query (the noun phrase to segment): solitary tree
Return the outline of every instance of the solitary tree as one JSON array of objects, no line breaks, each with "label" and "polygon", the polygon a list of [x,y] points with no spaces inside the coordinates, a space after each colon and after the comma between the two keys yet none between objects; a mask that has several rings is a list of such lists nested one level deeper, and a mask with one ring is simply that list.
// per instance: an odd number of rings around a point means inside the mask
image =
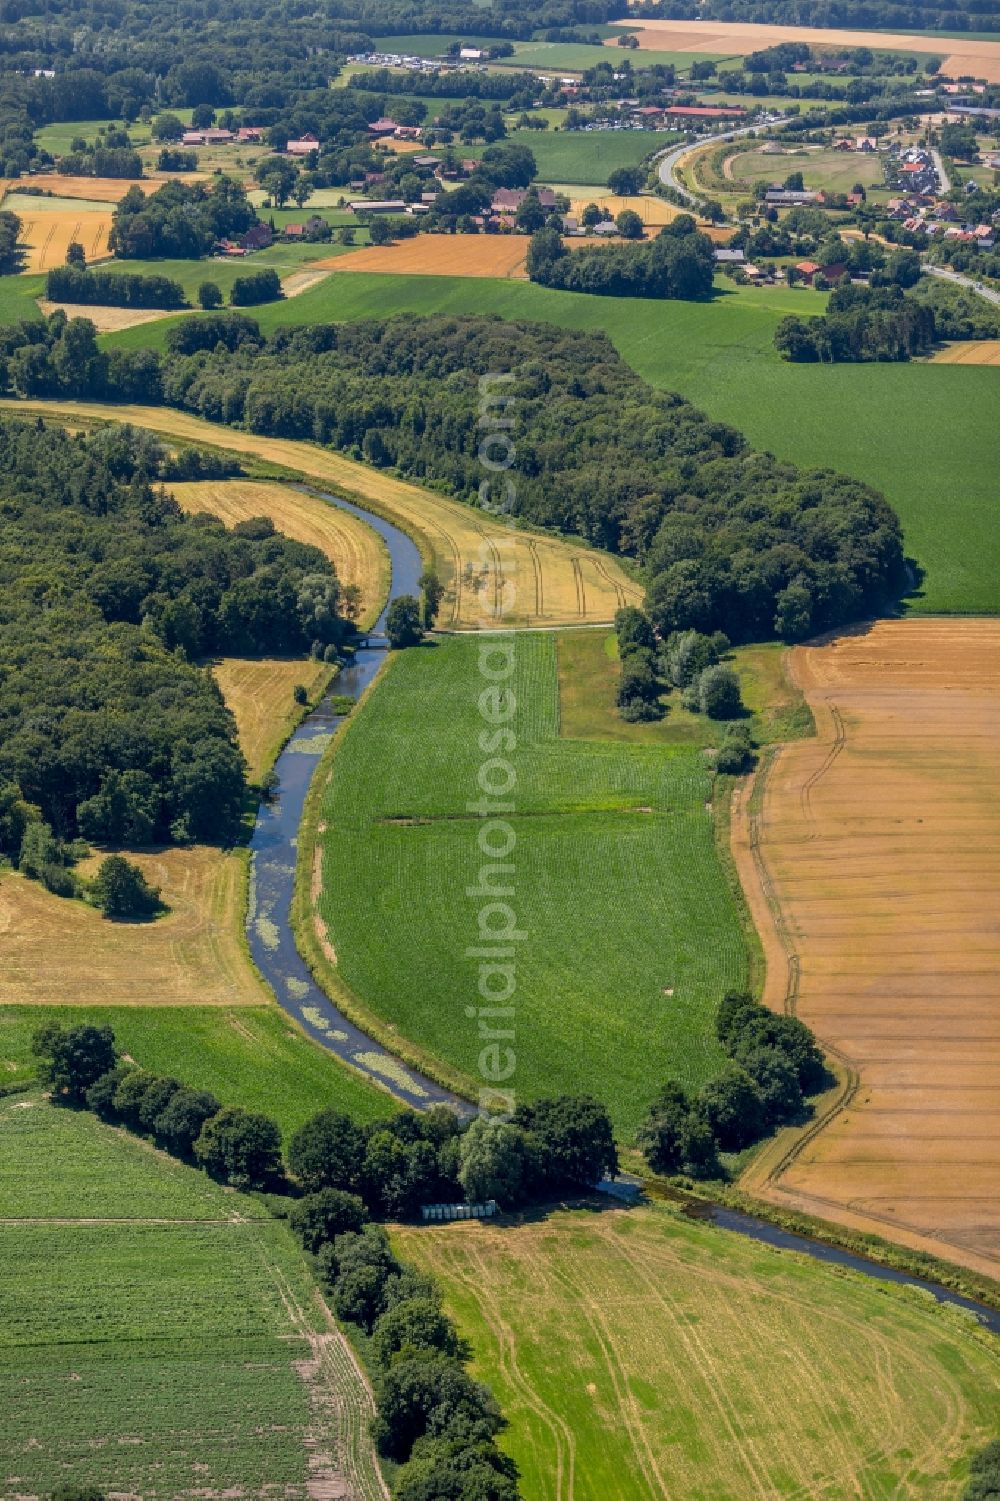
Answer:
[{"label": "solitary tree", "polygon": [[641,239],[643,234],[643,225],[640,216],[632,210],[626,209],[617,214],[616,223],[619,233],[624,239],[631,240]]},{"label": "solitary tree", "polygon": [[434,568],[426,568],[420,576],[418,583],[421,590],[422,616],[422,625],[425,630],[432,629],[439,611],[444,592],[444,588]]},{"label": "solitary tree", "polygon": [[91,896],[96,906],[109,918],[130,918],[151,915],[161,906],[159,891],[148,884],[138,866],[119,855],[110,855],[103,860],[91,886]]},{"label": "solitary tree", "polygon": [[69,243],[66,253],[66,265],[75,267],[82,270],[86,268],[86,257],[83,245],[77,241],[74,240]]},{"label": "solitary tree", "polygon": [[223,301],[222,293],[218,285],[210,281],[206,281],[200,284],[197,294],[199,305],[205,310],[210,310],[220,307]]},{"label": "solitary tree", "polygon": [[420,603],[412,595],[402,595],[391,601],[386,618],[386,634],[391,648],[400,649],[418,644],[423,637]]},{"label": "solitary tree", "polygon": [[634,196],[640,192],[644,184],[645,174],[641,167],[620,167],[613,170],[608,176],[608,186],[612,193],[621,196]]}]

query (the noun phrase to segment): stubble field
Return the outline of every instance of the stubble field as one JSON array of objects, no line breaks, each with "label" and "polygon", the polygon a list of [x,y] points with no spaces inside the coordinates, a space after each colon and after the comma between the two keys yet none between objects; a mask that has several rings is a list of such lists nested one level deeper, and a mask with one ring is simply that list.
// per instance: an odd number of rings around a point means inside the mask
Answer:
[{"label": "stubble field", "polygon": [[771,959],[766,998],[778,1008],[787,1001],[842,1063],[848,1085],[842,1108],[821,1129],[781,1139],[751,1167],[749,1185],[781,1203],[883,1234],[994,1276],[1000,1268],[1000,1049],[994,996],[1000,949],[996,916],[1000,895],[1000,806],[996,793],[1000,739],[1000,625],[995,621],[887,621],[824,646],[796,648],[792,668],[816,716],[819,738],[783,747],[744,819],[736,821],[738,863]]},{"label": "stubble field", "polygon": [[628,576],[615,558],[574,541],[513,529],[473,508],[325,449],[300,441],[264,437],[209,422],[168,408],[84,402],[0,402],[0,407],[47,413],[55,420],[89,419],[131,422],[170,438],[252,455],[327,484],[345,496],[384,515],[421,540],[447,590],[437,625],[446,629],[482,629],[501,621],[508,626],[540,626],[610,622],[619,606],[642,601],[643,586]]},{"label": "stubble field", "polygon": [[384,1495],[367,1434],[373,1402],[344,1339],[319,1298],[288,1230],[253,1202],[83,1114],[66,1112],[31,1097],[0,1102],[0,1253],[6,1273],[0,1293],[0,1490],[33,1501],[67,1480],[153,1501],[184,1495],[239,1495],[253,1501],[280,1492],[289,1501],[347,1493],[371,1501]]},{"label": "stubble field", "polygon": [[334,563],[340,582],[358,587],[361,592],[361,623],[370,624],[377,617],[388,588],[389,566],[387,550],[376,532],[349,513],[288,485],[246,480],[171,483],[170,490],[187,513],[205,511],[219,518],[228,527],[257,516],[269,516],[278,531],[295,540],[316,547]]},{"label": "stubble field", "polygon": [[524,1225],[461,1224],[396,1230],[393,1237],[406,1258],[438,1277],[445,1288],[446,1306],[474,1345],[477,1372],[489,1379],[511,1424],[499,1440],[521,1466],[525,1501],[652,1501],[664,1497],[762,1501],[780,1497],[832,1501],[958,1501],[969,1457],[993,1430],[996,1359],[959,1312],[913,1294],[834,1270],[651,1207],[556,1213]]}]

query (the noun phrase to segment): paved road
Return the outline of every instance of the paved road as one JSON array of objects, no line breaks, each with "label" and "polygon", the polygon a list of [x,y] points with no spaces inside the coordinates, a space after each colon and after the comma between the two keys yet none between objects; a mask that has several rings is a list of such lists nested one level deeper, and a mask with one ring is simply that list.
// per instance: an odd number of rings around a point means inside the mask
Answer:
[{"label": "paved road", "polygon": [[985,299],[1000,306],[1000,292],[988,287],[983,284],[950,269],[925,263],[923,269],[927,273],[961,286],[976,293]]},{"label": "paved road", "polygon": [[932,148],[931,155],[938,175],[941,194],[947,194],[951,189],[951,184],[950,179],[944,166],[943,160],[939,151]]},{"label": "paved road", "polygon": [[[676,178],[674,170],[681,159],[695,149],[708,144],[718,144],[743,137],[761,130],[761,125],[756,125],[732,130],[700,138],[694,142],[687,142],[668,148],[654,159],[658,162],[658,170],[661,183],[675,190],[690,203],[697,204],[702,201],[700,197],[690,192]],[[784,122],[770,122],[772,129]]]}]

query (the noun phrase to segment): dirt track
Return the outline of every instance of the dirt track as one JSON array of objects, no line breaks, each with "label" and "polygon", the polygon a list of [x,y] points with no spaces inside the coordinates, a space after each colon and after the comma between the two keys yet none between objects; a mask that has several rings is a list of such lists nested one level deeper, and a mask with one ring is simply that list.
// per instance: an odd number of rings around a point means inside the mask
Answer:
[{"label": "dirt track", "polygon": [[745,1186],[777,1202],[881,1234],[996,1276],[1000,1271],[1000,1028],[995,1005],[1000,963],[1000,799],[1000,620],[882,622],[861,634],[794,651],[792,666],[817,719],[818,738],[783,746],[734,820],[734,850],[769,960],[766,999],[777,1008],[790,1004],[843,1064],[847,1085],[840,1107],[819,1131],[786,1134],[751,1167]]}]

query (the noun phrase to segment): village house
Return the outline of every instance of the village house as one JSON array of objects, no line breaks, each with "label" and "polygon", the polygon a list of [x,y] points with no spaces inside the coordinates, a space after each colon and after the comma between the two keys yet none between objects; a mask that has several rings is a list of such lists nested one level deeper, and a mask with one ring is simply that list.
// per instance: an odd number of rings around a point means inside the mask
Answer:
[{"label": "village house", "polygon": [[305,157],[320,149],[320,143],[317,137],[311,134],[307,134],[300,139],[287,141],[286,154],[296,157]]}]

